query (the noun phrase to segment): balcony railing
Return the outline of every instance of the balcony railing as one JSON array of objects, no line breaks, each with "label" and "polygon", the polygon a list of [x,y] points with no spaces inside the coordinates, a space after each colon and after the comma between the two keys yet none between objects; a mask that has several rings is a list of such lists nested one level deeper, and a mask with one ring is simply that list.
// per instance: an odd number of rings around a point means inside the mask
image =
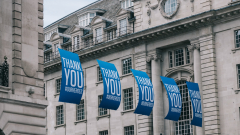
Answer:
[{"label": "balcony railing", "polygon": [[[82,42],[79,42],[81,43],[66,46],[63,46],[62,48],[68,51],[74,52],[80,50],[90,47],[106,42],[116,39],[120,37],[123,37],[128,35],[134,32],[132,27],[123,27],[121,28],[105,32],[105,34],[99,35],[93,38],[82,38]],[[57,58],[59,58],[59,53],[45,53],[44,59],[44,63],[46,63],[52,61]]]},{"label": "balcony railing", "polygon": [[3,86],[8,87],[9,85],[9,64],[7,62],[7,58],[5,55],[4,59],[5,59],[4,63],[0,65],[0,86]]}]

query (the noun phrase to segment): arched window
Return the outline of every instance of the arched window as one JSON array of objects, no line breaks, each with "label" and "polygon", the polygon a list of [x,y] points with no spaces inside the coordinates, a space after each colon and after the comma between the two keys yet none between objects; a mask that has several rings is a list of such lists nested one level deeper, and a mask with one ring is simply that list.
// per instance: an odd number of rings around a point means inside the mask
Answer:
[{"label": "arched window", "polygon": [[192,110],[190,97],[188,93],[187,84],[186,86],[186,81],[182,81],[184,80],[177,82],[177,84],[179,88],[181,94],[182,100],[182,110],[181,115],[178,122],[176,122],[175,127],[175,135],[193,135],[193,130],[191,125],[190,125],[192,118]]},{"label": "arched window", "polygon": [[176,11],[177,7],[177,0],[167,0],[165,3],[165,9],[164,10],[167,15],[171,15]]}]

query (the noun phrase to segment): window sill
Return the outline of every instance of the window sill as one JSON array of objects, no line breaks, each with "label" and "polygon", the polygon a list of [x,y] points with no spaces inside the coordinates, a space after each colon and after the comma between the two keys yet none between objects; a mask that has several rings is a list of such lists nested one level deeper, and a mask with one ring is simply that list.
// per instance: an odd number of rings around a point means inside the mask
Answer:
[{"label": "window sill", "polygon": [[97,120],[99,120],[101,118],[106,118],[104,117],[110,118],[110,114],[106,114],[108,115],[97,116]]},{"label": "window sill", "polygon": [[121,76],[120,77],[121,81],[123,77],[131,76],[131,74],[133,78],[134,77],[132,73],[127,73],[129,74],[125,74]]},{"label": "window sill", "polygon": [[238,94],[240,91],[240,89],[237,89],[233,91],[236,93],[234,94]]},{"label": "window sill", "polygon": [[104,82],[102,81],[98,81],[96,84],[95,82],[96,86],[97,86],[102,83]]},{"label": "window sill", "polygon": [[121,112],[122,116],[123,115],[126,113],[130,112],[134,112],[136,110],[133,109],[129,109],[131,110],[126,110]]},{"label": "window sill", "polygon": [[240,47],[232,49],[233,54],[234,53],[238,50],[240,50]]},{"label": "window sill", "polygon": [[12,88],[3,86],[0,86],[0,92],[7,93],[9,93],[10,92]]},{"label": "window sill", "polygon": [[188,66],[192,67],[193,65],[193,63],[188,63],[190,64],[187,64],[179,66],[172,67],[166,70],[168,72],[170,72],[172,70],[184,67],[188,67]]},{"label": "window sill", "polygon": [[57,93],[54,95],[55,99],[57,95],[58,97],[60,94],[61,93]]},{"label": "window sill", "polygon": [[79,123],[84,123],[82,122],[86,123],[88,121],[85,119],[83,120],[75,121],[74,124],[77,125]]},{"label": "window sill", "polygon": [[240,3],[240,0],[236,0],[238,1],[231,2],[227,5],[233,5],[239,3]]},{"label": "window sill", "polygon": [[67,124],[60,124],[62,125],[58,125],[54,127],[55,129],[55,130],[60,127],[64,127],[65,129],[66,125]]}]

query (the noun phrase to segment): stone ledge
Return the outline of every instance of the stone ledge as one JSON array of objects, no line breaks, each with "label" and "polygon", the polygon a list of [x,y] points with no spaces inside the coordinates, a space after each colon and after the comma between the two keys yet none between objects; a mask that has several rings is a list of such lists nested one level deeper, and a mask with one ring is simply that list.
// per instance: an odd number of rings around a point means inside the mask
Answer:
[{"label": "stone ledge", "polygon": [[124,77],[131,76],[131,74],[133,78],[134,77],[133,74],[131,73],[127,73],[129,74],[125,74],[121,76],[120,77],[121,81]]},{"label": "stone ledge", "polygon": [[60,94],[61,93],[58,93],[54,94],[55,99],[57,95],[58,97]]},{"label": "stone ledge", "polygon": [[240,47],[232,49],[233,54],[234,53],[239,50],[240,50]]},{"label": "stone ledge", "polygon": [[110,118],[110,114],[106,114],[108,115],[97,116],[96,120],[97,118],[97,122],[100,118],[106,118],[104,117]]},{"label": "stone ledge", "polygon": [[130,109],[132,110],[126,110],[121,112],[122,116],[123,115],[126,113],[135,111],[135,109]]},{"label": "stone ledge", "polygon": [[85,119],[83,120],[75,121],[74,124],[77,125],[79,123],[84,123],[82,122],[86,123],[88,121]]},{"label": "stone ledge", "polygon": [[9,87],[8,87],[0,86],[0,92],[7,93],[8,93],[13,89]]},{"label": "stone ledge", "polygon": [[103,81],[99,81],[95,83],[96,85],[97,86],[102,83],[103,83]]},{"label": "stone ledge", "polygon": [[54,127],[55,129],[55,130],[60,127],[64,127],[65,129],[66,125],[67,124],[61,124],[63,125],[58,125]]}]

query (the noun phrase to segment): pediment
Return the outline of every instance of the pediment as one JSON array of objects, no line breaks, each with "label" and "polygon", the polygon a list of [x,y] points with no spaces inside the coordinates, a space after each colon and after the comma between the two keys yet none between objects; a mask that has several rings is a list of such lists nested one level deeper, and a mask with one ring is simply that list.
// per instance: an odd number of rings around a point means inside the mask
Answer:
[{"label": "pediment", "polygon": [[59,34],[55,32],[55,33],[52,34],[50,40],[51,42],[55,40],[56,39],[60,38]]},{"label": "pediment", "polygon": [[117,15],[121,15],[127,13],[129,11],[125,9],[120,9],[117,13]]}]

